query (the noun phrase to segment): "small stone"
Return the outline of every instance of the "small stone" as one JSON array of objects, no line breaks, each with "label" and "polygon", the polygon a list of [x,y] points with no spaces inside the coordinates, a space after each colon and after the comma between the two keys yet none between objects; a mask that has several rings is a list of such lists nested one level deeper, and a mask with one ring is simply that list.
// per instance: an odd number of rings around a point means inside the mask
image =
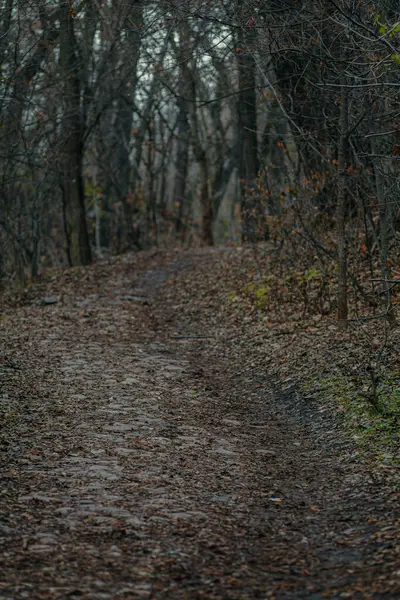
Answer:
[{"label": "small stone", "polygon": [[35,544],[29,547],[29,551],[35,553],[49,553],[54,551],[54,549],[50,546],[43,544]]},{"label": "small stone", "polygon": [[105,427],[106,432],[107,431],[124,432],[128,431],[132,431],[134,428],[132,423],[116,423]]},{"label": "small stone", "polygon": [[237,420],[227,418],[223,418],[225,419],[222,419],[222,423],[226,425],[236,426],[240,426],[241,424],[241,422]]},{"label": "small stone", "polygon": [[121,300],[125,300],[134,302],[139,303],[148,304],[150,303],[150,299],[146,297],[131,295],[123,295],[125,296],[121,296]]},{"label": "small stone", "polygon": [[46,305],[51,305],[56,303],[59,301],[59,297],[57,296],[48,296],[43,299],[43,304]]},{"label": "small stone", "polygon": [[85,308],[89,305],[89,301],[87,300],[79,302],[77,302],[75,303],[75,307],[80,308]]},{"label": "small stone", "polygon": [[236,452],[229,450],[225,448],[218,448],[212,451],[213,454],[220,454],[229,457],[234,457],[238,454]]},{"label": "small stone", "polygon": [[135,377],[128,377],[123,381],[120,383],[123,385],[127,385],[136,384],[138,381],[139,380]]}]

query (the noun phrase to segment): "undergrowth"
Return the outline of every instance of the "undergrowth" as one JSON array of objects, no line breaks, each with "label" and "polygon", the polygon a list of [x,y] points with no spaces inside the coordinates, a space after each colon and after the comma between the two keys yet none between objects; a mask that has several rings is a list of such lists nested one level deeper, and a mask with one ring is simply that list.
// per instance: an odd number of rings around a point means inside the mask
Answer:
[{"label": "undergrowth", "polygon": [[[379,256],[370,261],[364,252],[358,252],[356,246],[349,251],[349,273],[356,273],[358,277],[349,277],[348,299],[349,309],[349,324],[346,333],[337,329],[336,310],[337,266],[335,260],[309,246],[296,244],[294,235],[289,235],[285,244],[260,247],[238,260],[231,277],[232,288],[225,297],[230,312],[240,313],[264,326],[269,364],[278,376],[293,378],[320,403],[330,397],[334,406],[343,413],[345,426],[362,452],[386,463],[400,462],[400,397],[399,328],[391,330],[382,315],[382,299],[379,286],[372,282],[379,272]],[[400,305],[400,285],[392,289],[394,310]],[[393,262],[392,277],[397,278],[399,258]]]},{"label": "undergrowth", "polygon": [[378,404],[372,406],[361,390],[367,386],[367,378],[363,381],[357,380],[347,377],[335,377],[313,378],[302,386],[303,392],[318,402],[334,401],[343,415],[345,427],[358,446],[362,454],[373,458],[386,464],[400,463],[400,373],[391,373],[384,378],[378,390]]}]

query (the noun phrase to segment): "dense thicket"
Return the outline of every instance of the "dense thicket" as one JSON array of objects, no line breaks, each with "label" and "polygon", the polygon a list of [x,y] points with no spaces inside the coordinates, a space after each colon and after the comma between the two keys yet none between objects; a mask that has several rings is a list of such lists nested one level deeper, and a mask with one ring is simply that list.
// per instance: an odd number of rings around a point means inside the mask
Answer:
[{"label": "dense thicket", "polygon": [[216,0],[212,2],[196,0],[2,0],[0,20],[0,279],[34,277],[53,266],[90,264],[93,256],[171,242],[211,244],[227,240],[253,242],[270,238],[282,244],[295,231],[299,243],[310,244],[322,262],[325,256],[337,262],[338,284],[336,297],[341,325],[346,324],[348,280],[358,275],[348,268],[349,253],[362,253],[370,259],[371,278],[383,279],[382,296],[387,317],[393,321],[391,255],[399,240],[400,76],[400,9],[394,0],[365,1],[347,0]]}]

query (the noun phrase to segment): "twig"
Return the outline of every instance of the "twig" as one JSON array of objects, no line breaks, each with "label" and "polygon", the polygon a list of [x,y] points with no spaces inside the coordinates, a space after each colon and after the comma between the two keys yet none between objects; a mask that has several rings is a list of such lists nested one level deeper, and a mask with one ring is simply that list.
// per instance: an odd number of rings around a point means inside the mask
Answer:
[{"label": "twig", "polygon": [[349,319],[349,322],[355,322],[372,320],[374,319],[387,318],[387,314],[386,312],[384,313],[380,313],[376,315],[372,315],[370,316],[353,318]]},{"label": "twig", "polygon": [[385,279],[379,278],[381,279],[377,279],[373,278],[375,279],[370,279],[370,281],[378,282],[382,282],[390,284],[395,284],[393,285],[400,284],[400,280],[393,280]]},{"label": "twig", "polygon": [[173,336],[172,340],[173,339],[189,339],[187,340],[194,339],[209,339],[212,337],[210,336],[192,335],[185,336],[181,335],[183,336]]}]

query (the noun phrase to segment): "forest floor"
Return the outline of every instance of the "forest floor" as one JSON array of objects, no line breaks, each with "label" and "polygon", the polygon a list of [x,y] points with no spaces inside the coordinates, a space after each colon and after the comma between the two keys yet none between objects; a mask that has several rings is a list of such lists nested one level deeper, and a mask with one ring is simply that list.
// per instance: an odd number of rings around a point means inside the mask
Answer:
[{"label": "forest floor", "polygon": [[[240,282],[249,276],[250,254],[240,249],[223,249],[140,253],[85,268],[63,271],[17,295],[5,294],[0,307],[0,416],[2,425],[0,487],[0,599],[195,599],[400,598],[400,519],[397,414],[375,415],[352,391],[338,400],[338,388],[366,385],[356,373],[368,352],[357,333],[338,334],[334,322],[296,318],[289,323],[246,305]],[[384,342],[387,373],[392,384],[399,372],[398,332]],[[372,331],[361,333],[378,346]]]}]

